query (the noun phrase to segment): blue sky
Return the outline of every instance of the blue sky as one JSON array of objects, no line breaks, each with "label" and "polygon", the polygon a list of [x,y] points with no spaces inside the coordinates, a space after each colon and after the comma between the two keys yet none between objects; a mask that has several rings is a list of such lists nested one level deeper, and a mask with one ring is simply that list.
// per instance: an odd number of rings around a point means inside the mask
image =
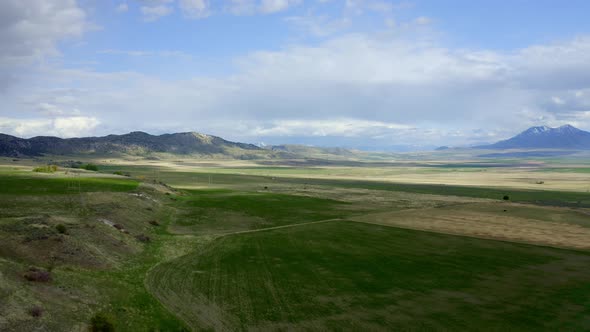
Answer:
[{"label": "blue sky", "polygon": [[503,139],[534,124],[556,126],[568,123],[590,130],[590,38],[589,3],[585,1],[483,1],[285,0],[29,0],[5,0],[0,3],[0,89],[0,132],[21,136],[52,135],[66,137],[120,133],[141,130],[153,133],[199,131],[241,141],[270,144],[295,143],[387,149],[422,149],[440,145],[467,145]]}]

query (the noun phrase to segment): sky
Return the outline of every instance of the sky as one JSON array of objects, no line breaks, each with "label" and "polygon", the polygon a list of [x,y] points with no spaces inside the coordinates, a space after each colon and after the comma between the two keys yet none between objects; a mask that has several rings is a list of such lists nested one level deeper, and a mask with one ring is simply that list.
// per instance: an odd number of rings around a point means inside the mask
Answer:
[{"label": "sky", "polygon": [[361,0],[1,0],[0,11],[0,132],[21,137],[44,135],[64,137],[96,136],[141,131],[156,134],[192,131],[220,136],[230,140],[259,144],[300,144],[400,151],[428,149],[438,146],[468,146],[505,139],[533,125],[558,126],[568,124],[590,131],[590,26],[588,1],[506,0],[413,0],[407,1]]}]

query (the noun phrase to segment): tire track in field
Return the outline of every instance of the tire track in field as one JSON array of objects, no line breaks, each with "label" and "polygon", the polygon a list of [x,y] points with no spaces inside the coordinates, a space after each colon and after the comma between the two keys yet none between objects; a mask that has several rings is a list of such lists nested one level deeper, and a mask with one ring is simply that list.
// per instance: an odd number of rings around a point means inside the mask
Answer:
[{"label": "tire track in field", "polygon": [[[181,320],[191,328],[202,328],[203,323],[210,328],[220,331],[230,331],[235,329],[237,323],[236,318],[223,311],[224,310],[208,299],[202,294],[196,294],[190,303],[181,306],[177,306],[179,299],[177,293],[171,290],[167,284],[156,283],[156,279],[164,280],[172,271],[158,271],[155,276],[154,273],[161,265],[180,260],[194,253],[194,250],[184,255],[167,260],[162,260],[150,268],[146,273],[144,280],[144,286],[149,293],[163,306],[175,316]],[[201,244],[201,249],[205,248],[215,241],[227,236],[276,230],[337,221],[344,221],[340,218],[332,218],[323,220],[269,227],[265,228],[231,232],[227,233],[214,234],[211,240],[205,244]],[[186,289],[190,288],[190,278],[186,279],[180,289]],[[161,288],[168,288],[166,292],[161,292],[149,285],[159,284]],[[185,310],[191,307],[196,310]]]}]

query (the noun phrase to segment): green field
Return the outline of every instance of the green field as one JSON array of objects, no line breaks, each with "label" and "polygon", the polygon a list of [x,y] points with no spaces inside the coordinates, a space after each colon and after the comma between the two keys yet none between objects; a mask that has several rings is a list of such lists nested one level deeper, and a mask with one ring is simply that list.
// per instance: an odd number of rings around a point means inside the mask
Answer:
[{"label": "green field", "polygon": [[[61,171],[51,174],[39,174],[24,166],[0,168],[0,331],[47,330],[87,330],[94,315],[103,314],[118,331],[245,330],[560,330],[577,331],[590,330],[590,253],[583,244],[590,243],[589,194],[584,192],[397,183],[350,179],[316,178],[322,174],[361,174],[362,168],[319,169],[300,167],[230,167],[202,166],[181,170],[150,166],[98,165],[102,173]],[[409,220],[451,223],[456,219],[473,230],[454,228],[460,236],[408,229],[371,224],[373,215],[395,218],[397,213]],[[482,228],[499,220],[512,222],[498,227],[517,229],[516,241],[541,245],[509,243],[501,232],[482,234]],[[31,267],[51,272],[51,280],[44,282],[29,281],[24,277]],[[460,166],[465,174],[478,173],[481,166],[441,165],[442,174]],[[31,308],[41,308],[42,316],[32,317]],[[130,173],[130,177],[112,175],[116,170]],[[392,173],[405,171],[405,167],[383,171]],[[566,239],[555,245],[552,238]]]},{"label": "green field", "polygon": [[[159,266],[148,277],[148,284],[155,294],[196,328],[227,328],[233,330],[268,329],[361,330],[397,329],[458,330],[557,330],[583,330],[590,326],[590,255],[583,253],[398,229],[348,222],[329,222],[262,232],[226,236],[195,252]],[[216,310],[204,310],[201,306],[186,305],[201,302]]]},{"label": "green field", "polygon": [[180,213],[171,226],[171,230],[176,230],[181,233],[189,233],[197,235],[216,234],[265,228],[314,221],[339,218],[346,214],[349,204],[332,200],[282,194],[262,193],[248,193],[220,190],[196,190],[194,191],[186,191],[187,195],[179,198],[176,206]]}]

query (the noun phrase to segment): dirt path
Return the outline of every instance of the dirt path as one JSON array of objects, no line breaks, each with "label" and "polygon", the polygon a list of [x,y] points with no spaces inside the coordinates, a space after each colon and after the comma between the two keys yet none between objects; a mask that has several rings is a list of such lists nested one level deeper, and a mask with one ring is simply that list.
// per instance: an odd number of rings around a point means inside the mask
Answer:
[{"label": "dirt path", "polygon": [[255,229],[251,230],[239,231],[228,233],[223,233],[219,235],[221,236],[227,236],[232,235],[252,233],[279,229],[296,227],[314,224],[318,224],[323,223],[335,221],[341,221],[344,219],[336,218],[332,218],[334,219],[329,219],[311,222],[300,223],[277,226],[265,228]]}]

